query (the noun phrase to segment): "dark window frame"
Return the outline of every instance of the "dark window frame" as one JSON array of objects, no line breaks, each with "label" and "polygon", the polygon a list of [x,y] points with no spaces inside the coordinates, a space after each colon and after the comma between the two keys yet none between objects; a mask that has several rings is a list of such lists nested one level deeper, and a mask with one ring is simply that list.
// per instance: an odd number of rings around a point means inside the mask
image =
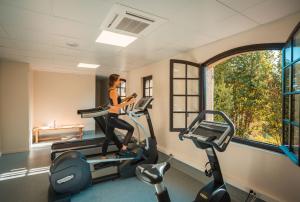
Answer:
[{"label": "dark window frame", "polygon": [[[185,115],[185,126],[187,126],[187,120],[188,114],[193,113],[198,113],[202,111],[204,109],[203,88],[204,70],[201,66],[200,64],[188,61],[183,60],[171,59],[170,62],[170,100],[169,121],[169,130],[172,132],[178,132],[182,130],[182,128],[174,128],[173,114],[176,113],[184,113]],[[173,91],[174,90],[173,83],[174,79],[177,80],[185,80],[185,92],[187,92],[187,81],[190,80],[198,80],[199,82],[199,93],[195,95],[179,94],[174,94]],[[187,109],[187,98],[190,97],[199,97],[199,110],[197,111],[174,111],[173,104],[174,103],[173,98],[175,96],[184,96],[185,98],[185,109]],[[174,72],[174,64],[176,63],[185,65],[185,78],[174,78],[173,74]],[[198,78],[187,78],[187,67],[188,65],[196,67],[200,68],[199,69],[199,74]]]},{"label": "dark window frame", "polygon": [[[153,76],[151,75],[147,75],[149,76],[144,76],[142,79],[143,84],[142,87],[142,91],[143,91],[142,93],[143,97],[149,97],[153,97]],[[150,87],[149,85],[149,88],[146,88],[146,83],[148,81],[152,80],[150,81],[152,81],[152,86]],[[152,91],[152,95],[150,96],[151,95],[147,95],[146,96],[145,91],[147,89],[149,90],[149,94],[150,94],[150,88]],[[152,104],[151,104],[147,107],[150,109],[152,109]]]},{"label": "dark window frame", "polygon": [[[295,27],[289,36],[282,50],[283,57],[282,58],[282,70],[283,74],[282,81],[283,79],[282,86],[283,102],[282,121],[282,146],[280,147],[285,154],[297,165],[300,166],[300,151],[299,147],[297,156],[293,150],[292,144],[294,140],[295,133],[294,131],[294,127],[298,128],[298,143],[293,143],[299,146],[300,144],[300,126],[299,122],[295,122],[295,103],[293,103],[293,96],[299,95],[300,91],[294,89],[293,83],[295,79],[294,76],[295,64],[300,62],[300,57],[294,59],[294,50],[295,36],[300,30],[300,21]],[[286,69],[290,69],[289,80],[289,88],[286,92],[286,79],[284,74]],[[290,61],[286,65],[286,50],[289,46],[290,50]],[[285,97],[289,97],[288,117],[285,116],[286,108]],[[287,126],[288,131],[286,131],[284,126]],[[287,143],[287,145],[284,144]]]}]

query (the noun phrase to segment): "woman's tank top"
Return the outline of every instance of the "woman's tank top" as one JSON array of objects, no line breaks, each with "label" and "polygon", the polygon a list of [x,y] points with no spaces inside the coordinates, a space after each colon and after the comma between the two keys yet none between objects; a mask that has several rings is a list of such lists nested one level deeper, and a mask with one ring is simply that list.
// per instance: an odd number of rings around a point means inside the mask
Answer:
[{"label": "woman's tank top", "polygon": [[[113,101],[110,97],[110,91],[114,89],[109,89],[108,92],[109,102],[112,107],[113,105]],[[119,105],[122,101],[121,102],[121,98],[122,97],[118,96],[117,101]],[[119,112],[117,114],[121,113],[120,112],[120,109]],[[109,113],[112,114],[116,114],[114,113]]]}]

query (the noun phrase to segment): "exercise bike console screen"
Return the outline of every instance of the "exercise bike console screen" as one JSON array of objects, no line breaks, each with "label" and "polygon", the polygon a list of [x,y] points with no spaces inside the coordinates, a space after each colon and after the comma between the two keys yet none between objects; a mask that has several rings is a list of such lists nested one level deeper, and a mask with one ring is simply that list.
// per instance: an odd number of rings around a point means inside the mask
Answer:
[{"label": "exercise bike console screen", "polygon": [[229,125],[221,123],[212,122],[206,121],[202,121],[198,126],[198,127],[193,130],[193,134],[201,136],[204,138],[206,137],[209,138],[214,137],[215,140],[220,138],[226,131],[230,129]]},{"label": "exercise bike console screen", "polygon": [[[198,143],[198,146],[202,148],[207,147],[205,146],[211,145],[217,149],[219,151],[223,151],[225,150],[235,131],[234,126],[230,119],[229,119],[225,113],[218,111],[214,111],[206,110],[202,112],[201,112],[197,118],[193,121],[186,131],[182,132],[179,136],[181,138],[186,138],[191,139],[196,143]],[[206,114],[220,115],[223,119],[226,122],[224,123],[209,121],[204,120]]]}]

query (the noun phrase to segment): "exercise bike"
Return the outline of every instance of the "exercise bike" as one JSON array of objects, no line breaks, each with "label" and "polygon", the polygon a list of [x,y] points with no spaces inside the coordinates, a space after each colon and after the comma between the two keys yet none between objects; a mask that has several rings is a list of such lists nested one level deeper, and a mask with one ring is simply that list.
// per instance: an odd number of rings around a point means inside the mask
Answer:
[{"label": "exercise bike", "polygon": [[[185,131],[180,132],[179,137],[180,140],[189,139],[193,141],[197,148],[205,149],[209,162],[205,165],[211,167],[205,170],[205,174],[209,177],[213,176],[214,179],[200,190],[195,198],[194,202],[230,202],[231,200],[226,188],[222,175],[215,149],[220,152],[224,152],[226,149],[235,131],[235,128],[232,122],[225,113],[219,111],[203,110]],[[160,202],[170,202],[170,198],[166,187],[163,182],[163,177],[164,175],[170,167],[169,159],[168,161],[157,164],[139,165],[136,169],[136,174],[139,180],[155,186],[157,201]],[[226,123],[206,121],[204,117],[208,114],[215,115],[220,115]]]}]

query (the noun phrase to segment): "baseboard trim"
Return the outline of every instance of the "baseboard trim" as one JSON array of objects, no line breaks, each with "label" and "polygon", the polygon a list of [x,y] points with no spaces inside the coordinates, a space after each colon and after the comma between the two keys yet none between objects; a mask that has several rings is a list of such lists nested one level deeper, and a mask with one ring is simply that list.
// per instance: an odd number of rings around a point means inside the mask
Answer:
[{"label": "baseboard trim", "polygon": [[4,154],[10,154],[24,152],[29,152],[30,151],[29,148],[19,148],[21,149],[10,150],[6,150],[5,152],[5,150],[1,153]]},{"label": "baseboard trim", "polygon": [[[204,169],[200,168],[200,169],[190,165],[186,162],[179,160],[175,155],[172,161],[172,166],[178,170],[195,179],[198,180],[204,184],[208,183],[211,179],[205,176],[204,171]],[[255,191],[257,195],[257,197],[265,201],[272,202],[279,202],[279,201],[264,193],[263,193],[256,189],[251,187],[252,188],[245,186],[247,185],[237,183],[236,181],[227,175],[223,173],[223,175],[226,180],[226,184],[233,187],[246,193],[248,193],[251,189]],[[158,150],[162,155],[162,159],[167,159],[170,152],[168,152],[165,148],[158,146]]]}]

